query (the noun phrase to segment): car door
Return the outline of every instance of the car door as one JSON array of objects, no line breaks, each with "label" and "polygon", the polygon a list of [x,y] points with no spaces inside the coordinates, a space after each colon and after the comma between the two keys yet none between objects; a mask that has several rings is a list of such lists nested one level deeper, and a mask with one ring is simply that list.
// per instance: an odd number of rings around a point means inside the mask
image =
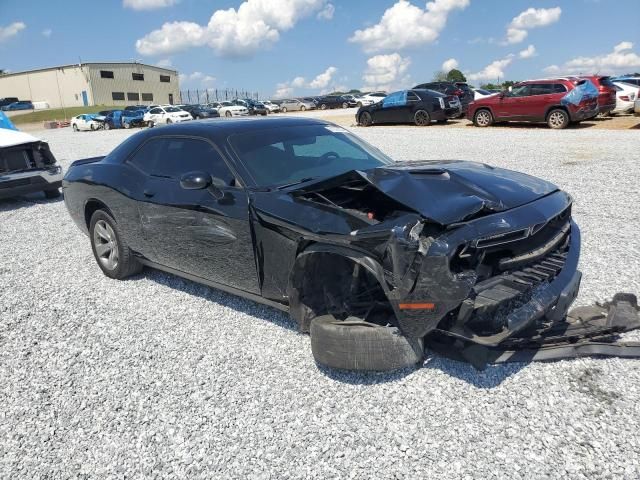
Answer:
[{"label": "car door", "polygon": [[525,111],[523,99],[529,95],[530,87],[527,83],[526,85],[519,85],[514,87],[511,92],[507,92],[499,98],[496,108],[497,118],[516,120],[520,119]]},{"label": "car door", "polygon": [[378,111],[375,119],[373,120],[381,123],[395,123],[402,121],[403,115],[406,116],[407,100],[407,91],[398,91],[390,94],[382,100],[382,108]]},{"label": "car door", "polygon": [[[147,142],[148,154],[156,158],[146,177],[143,193],[145,199],[139,206],[143,233],[153,252],[153,261],[176,270],[218,283],[254,293],[259,291],[248,212],[248,198],[246,192],[238,184],[217,147],[207,139],[181,136],[168,136],[153,138]],[[181,186],[180,178],[186,173],[200,170],[220,180],[220,187],[215,191],[222,195],[217,198],[211,189],[186,189]]]},{"label": "car door", "polygon": [[562,97],[554,92],[554,83],[541,83],[530,84],[530,91],[528,96],[523,97],[522,109],[522,118],[525,119],[537,121],[545,121],[547,106],[553,104],[556,97]]}]

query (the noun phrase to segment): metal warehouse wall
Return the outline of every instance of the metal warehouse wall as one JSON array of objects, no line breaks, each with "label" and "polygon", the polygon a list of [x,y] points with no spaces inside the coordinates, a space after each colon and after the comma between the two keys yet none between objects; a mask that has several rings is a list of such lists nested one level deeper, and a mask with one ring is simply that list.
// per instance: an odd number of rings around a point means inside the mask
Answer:
[{"label": "metal warehouse wall", "polygon": [[0,97],[17,97],[21,100],[30,100],[34,102],[47,102],[51,108],[78,106],[84,105],[83,91],[87,102],[91,106],[92,101],[87,72],[80,66],[65,66],[56,68],[4,75],[0,76]]},{"label": "metal warehouse wall", "polygon": [[[174,96],[172,103],[179,103],[179,80],[175,71],[141,64],[88,64],[91,86],[95,105],[122,105],[145,104],[162,104],[171,103],[170,95]],[[101,78],[101,70],[113,72],[113,78]],[[125,94],[124,100],[113,100],[113,92]],[[133,73],[144,75],[144,80],[133,80]],[[160,82],[160,75],[169,76],[169,83]],[[143,100],[142,94],[152,94],[154,100]]]}]

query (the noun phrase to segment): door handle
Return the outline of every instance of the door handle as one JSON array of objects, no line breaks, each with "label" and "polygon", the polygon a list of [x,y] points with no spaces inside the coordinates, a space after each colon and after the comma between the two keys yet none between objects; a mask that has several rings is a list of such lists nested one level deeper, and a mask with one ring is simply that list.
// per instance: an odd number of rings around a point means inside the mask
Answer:
[{"label": "door handle", "polygon": [[154,197],[155,193],[147,189],[146,188],[143,192],[144,196],[148,198]]}]

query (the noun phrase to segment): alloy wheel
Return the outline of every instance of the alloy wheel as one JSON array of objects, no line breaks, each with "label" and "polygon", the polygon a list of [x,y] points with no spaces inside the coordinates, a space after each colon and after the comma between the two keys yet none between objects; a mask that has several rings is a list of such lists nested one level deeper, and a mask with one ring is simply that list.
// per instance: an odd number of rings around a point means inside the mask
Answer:
[{"label": "alloy wheel", "polygon": [[492,118],[491,120],[491,115],[488,111],[484,110],[482,110],[476,114],[476,123],[480,126],[484,127],[490,125]]},{"label": "alloy wheel", "polygon": [[421,126],[425,126],[429,124],[430,120],[429,116],[427,112],[423,110],[419,110],[415,115],[415,121],[416,125]]},{"label": "alloy wheel", "polygon": [[554,111],[556,112],[552,112],[548,119],[549,123],[552,128],[560,128],[564,125],[565,121],[565,114],[559,111]]},{"label": "alloy wheel", "polygon": [[109,270],[114,270],[118,267],[119,252],[117,240],[115,233],[111,226],[105,220],[100,220],[95,224],[93,233],[94,247],[99,261],[103,267]]}]

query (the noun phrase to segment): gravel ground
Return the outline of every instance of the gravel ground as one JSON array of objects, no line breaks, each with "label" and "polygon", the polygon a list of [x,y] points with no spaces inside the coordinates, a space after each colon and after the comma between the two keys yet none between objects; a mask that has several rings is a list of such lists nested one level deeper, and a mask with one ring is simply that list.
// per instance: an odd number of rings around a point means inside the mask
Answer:
[{"label": "gravel ground", "polygon": [[[338,373],[320,369],[313,363],[308,337],[297,333],[285,314],[154,270],[120,283],[103,277],[92,257],[88,239],[73,225],[62,203],[35,196],[0,203],[0,478],[136,478],[147,476],[186,478],[630,478],[640,477],[640,361],[619,359],[566,361],[547,364],[511,364],[478,372],[468,365],[433,357],[421,367],[383,375]],[[636,219],[640,196],[637,180],[639,132],[576,130],[557,132],[544,129],[428,129],[379,127],[353,130],[398,160],[425,158],[466,158],[531,173],[554,181],[576,197],[574,214],[583,231],[583,285],[578,304],[607,299],[620,290],[640,292],[640,237]],[[66,168],[72,160],[106,153],[129,135],[128,131],[82,133],[60,130],[41,133]]]}]

